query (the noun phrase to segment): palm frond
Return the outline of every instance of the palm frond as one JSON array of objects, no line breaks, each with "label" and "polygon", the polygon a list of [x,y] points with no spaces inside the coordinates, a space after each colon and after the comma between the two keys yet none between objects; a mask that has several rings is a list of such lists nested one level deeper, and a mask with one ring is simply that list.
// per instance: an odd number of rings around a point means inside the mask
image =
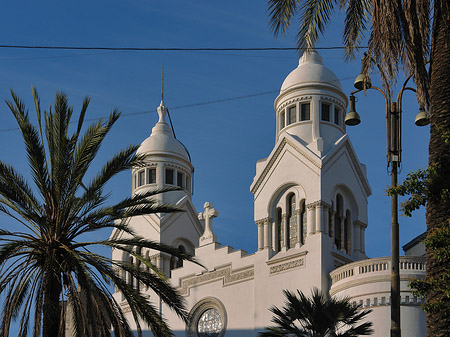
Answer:
[{"label": "palm frond", "polygon": [[285,35],[289,29],[291,21],[297,12],[300,1],[298,0],[268,0],[267,5],[268,3],[269,18],[270,16],[269,23],[270,27],[276,36],[281,33]]},{"label": "palm frond", "polygon": [[310,50],[314,48],[315,44],[319,37],[319,34],[323,33],[326,26],[330,19],[331,14],[333,11],[337,0],[306,0],[301,7],[299,22],[299,30],[297,36],[298,44],[297,46],[299,50]]}]

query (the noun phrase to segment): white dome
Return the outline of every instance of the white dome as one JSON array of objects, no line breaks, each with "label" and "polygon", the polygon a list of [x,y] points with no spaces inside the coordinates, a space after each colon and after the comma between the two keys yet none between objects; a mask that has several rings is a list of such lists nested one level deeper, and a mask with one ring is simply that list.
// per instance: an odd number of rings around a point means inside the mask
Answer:
[{"label": "white dome", "polygon": [[305,85],[318,84],[333,86],[342,91],[342,88],[339,80],[332,71],[323,65],[322,58],[315,50],[311,52],[305,52],[300,59],[298,67],[289,74],[284,81],[281,87],[281,92],[291,88]]},{"label": "white dome", "polygon": [[153,128],[150,137],[144,140],[138,149],[136,154],[159,155],[170,155],[181,158],[189,162],[191,161],[189,155],[183,144],[174,137],[171,127],[165,122],[165,117],[167,113],[167,109],[162,102],[158,108],[159,120]]}]

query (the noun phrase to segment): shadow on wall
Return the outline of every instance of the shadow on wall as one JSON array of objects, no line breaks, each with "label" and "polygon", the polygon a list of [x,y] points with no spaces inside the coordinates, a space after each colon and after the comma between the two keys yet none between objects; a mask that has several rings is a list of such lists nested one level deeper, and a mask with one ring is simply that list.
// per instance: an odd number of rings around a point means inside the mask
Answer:
[{"label": "shadow on wall", "polygon": [[[259,332],[264,331],[262,330],[228,330],[227,328],[225,335],[219,334],[219,337],[225,336],[228,337],[257,337]],[[173,331],[174,336],[177,337],[191,337],[186,334],[186,331],[182,330],[184,331]],[[148,331],[143,331],[143,337],[155,337]],[[194,337],[201,337],[201,335],[194,335],[196,336],[191,336]],[[137,332],[134,332],[135,336],[138,336]],[[114,334],[111,335],[114,336]]]}]

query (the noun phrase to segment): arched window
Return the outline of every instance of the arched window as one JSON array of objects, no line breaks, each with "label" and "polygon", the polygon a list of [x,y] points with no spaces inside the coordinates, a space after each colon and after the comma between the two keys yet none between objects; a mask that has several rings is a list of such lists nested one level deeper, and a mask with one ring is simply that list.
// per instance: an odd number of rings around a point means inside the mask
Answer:
[{"label": "arched window", "polygon": [[328,209],[328,233],[331,238],[333,237],[333,202],[331,208]]},{"label": "arched window", "polygon": [[288,232],[287,247],[288,249],[295,246],[295,245],[297,238],[297,226],[296,211],[295,213],[296,207],[296,201],[295,194],[291,193],[288,197],[288,208],[287,217],[288,227],[287,225]]},{"label": "arched window", "polygon": [[349,210],[346,211],[346,216],[344,222],[344,245],[343,245],[345,250],[348,255],[351,255],[351,225],[350,227],[351,219],[351,215]]},{"label": "arched window", "polygon": [[[180,268],[183,267],[183,260],[178,258],[177,260],[176,267],[176,268]],[[186,249],[185,248],[183,245],[179,245],[178,248],[179,252],[184,254],[186,253]]]},{"label": "arched window", "polygon": [[[127,282],[130,286],[134,286],[133,277],[131,273],[128,273],[127,278]],[[134,262],[134,258],[131,256],[129,256],[128,261],[128,262],[131,266]]]},{"label": "arched window", "polygon": [[[142,256],[142,247],[137,247],[136,252],[137,255]],[[139,270],[141,267],[141,262],[140,260],[136,258],[136,265]],[[136,285],[137,291],[138,289],[139,291],[141,284],[137,279],[136,281]]]},{"label": "arched window", "polygon": [[305,243],[307,232],[307,218],[306,205],[305,200],[302,200],[300,208],[300,220],[301,242],[303,244]]},{"label": "arched window", "polygon": [[282,219],[282,212],[281,208],[277,208],[276,210],[275,221],[275,234],[276,240],[275,247],[275,251],[278,252],[282,249],[281,248],[283,240],[283,236]]},{"label": "arched window", "polygon": [[[170,270],[183,267],[183,260],[178,258],[175,256],[171,256],[170,263]],[[183,245],[179,244],[177,249],[178,249],[179,252],[184,254],[186,253],[186,249]]]},{"label": "arched window", "polygon": [[336,246],[339,250],[343,247],[342,245],[342,241],[341,237],[342,233],[342,228],[341,219],[343,215],[343,202],[342,197],[339,193],[336,197],[336,203],[335,224],[335,242]]}]

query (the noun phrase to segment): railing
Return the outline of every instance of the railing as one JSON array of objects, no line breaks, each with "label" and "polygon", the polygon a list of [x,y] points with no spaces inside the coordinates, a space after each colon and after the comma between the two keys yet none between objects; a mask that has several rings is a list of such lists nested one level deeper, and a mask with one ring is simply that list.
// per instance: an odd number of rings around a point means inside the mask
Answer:
[{"label": "railing", "polygon": [[[330,273],[331,280],[333,285],[338,282],[348,278],[355,277],[359,275],[366,276],[370,276],[367,274],[388,274],[390,271],[390,267],[391,261],[390,257],[383,257],[381,258],[369,259],[355,262],[339,267]],[[400,258],[400,274],[405,273],[424,273],[426,268],[425,257],[418,257],[404,256]]]}]

